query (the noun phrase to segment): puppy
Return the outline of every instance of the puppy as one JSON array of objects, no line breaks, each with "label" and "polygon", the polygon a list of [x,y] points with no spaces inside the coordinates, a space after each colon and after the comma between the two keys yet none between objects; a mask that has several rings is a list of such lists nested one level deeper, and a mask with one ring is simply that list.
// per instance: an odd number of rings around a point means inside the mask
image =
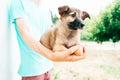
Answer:
[{"label": "puppy", "polygon": [[[58,8],[59,13],[60,17],[59,21],[58,21],[54,27],[50,29],[42,35],[41,39],[40,40],[41,43],[46,47],[51,50],[56,51],[61,51],[76,45],[79,45],[80,43],[80,31],[84,26],[83,22],[86,18],[90,18],[89,14],[88,13],[84,11],[80,11],[79,9],[73,8],[66,5],[64,6],[62,6]],[[78,48],[78,49],[74,54],[78,55],[82,55],[83,53],[79,51],[81,51],[80,49],[82,48]]]}]

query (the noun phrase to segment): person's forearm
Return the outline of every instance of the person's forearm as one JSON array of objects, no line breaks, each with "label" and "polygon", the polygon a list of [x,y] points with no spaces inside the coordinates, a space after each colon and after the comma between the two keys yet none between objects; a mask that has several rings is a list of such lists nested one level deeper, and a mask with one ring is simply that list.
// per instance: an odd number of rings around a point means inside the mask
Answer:
[{"label": "person's forearm", "polygon": [[52,53],[52,51],[51,51],[42,45],[40,42],[33,39],[32,36],[29,35],[29,33],[24,33],[22,36],[24,40],[33,50],[46,57],[50,59],[51,59]]},{"label": "person's forearm", "polygon": [[26,21],[23,19],[18,19],[16,20],[17,24],[17,25],[19,29],[21,35],[26,44],[35,51],[40,54],[46,57],[47,57],[47,58],[52,60],[52,51],[43,46],[40,42],[35,40],[31,35],[29,30],[27,26],[28,26]]}]

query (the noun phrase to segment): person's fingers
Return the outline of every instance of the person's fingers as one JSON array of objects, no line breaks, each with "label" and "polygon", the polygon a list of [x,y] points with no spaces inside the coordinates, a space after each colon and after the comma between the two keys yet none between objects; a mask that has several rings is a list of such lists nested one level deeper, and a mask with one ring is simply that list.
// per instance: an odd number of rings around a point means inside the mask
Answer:
[{"label": "person's fingers", "polygon": [[68,56],[68,61],[77,61],[85,58],[85,55],[80,56],[72,55],[69,57]]},{"label": "person's fingers", "polygon": [[66,55],[69,55],[74,53],[78,48],[77,46],[74,46],[70,48],[65,51]]},{"label": "person's fingers", "polygon": [[79,45],[79,49],[80,47],[84,55],[86,53],[86,49],[83,45]]}]

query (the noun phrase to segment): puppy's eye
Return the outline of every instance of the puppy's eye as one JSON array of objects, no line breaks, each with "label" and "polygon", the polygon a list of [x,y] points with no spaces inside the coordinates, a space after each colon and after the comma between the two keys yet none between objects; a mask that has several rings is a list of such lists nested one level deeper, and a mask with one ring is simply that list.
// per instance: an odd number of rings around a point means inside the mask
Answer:
[{"label": "puppy's eye", "polygon": [[76,15],[76,13],[71,14],[72,17],[75,17]]}]

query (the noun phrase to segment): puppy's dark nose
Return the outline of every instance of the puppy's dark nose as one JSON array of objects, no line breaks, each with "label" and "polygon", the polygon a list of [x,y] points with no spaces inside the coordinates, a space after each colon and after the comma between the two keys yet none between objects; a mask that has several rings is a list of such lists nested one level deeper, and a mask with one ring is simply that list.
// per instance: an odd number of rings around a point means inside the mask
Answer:
[{"label": "puppy's dark nose", "polygon": [[81,27],[84,27],[84,24],[81,24]]}]

